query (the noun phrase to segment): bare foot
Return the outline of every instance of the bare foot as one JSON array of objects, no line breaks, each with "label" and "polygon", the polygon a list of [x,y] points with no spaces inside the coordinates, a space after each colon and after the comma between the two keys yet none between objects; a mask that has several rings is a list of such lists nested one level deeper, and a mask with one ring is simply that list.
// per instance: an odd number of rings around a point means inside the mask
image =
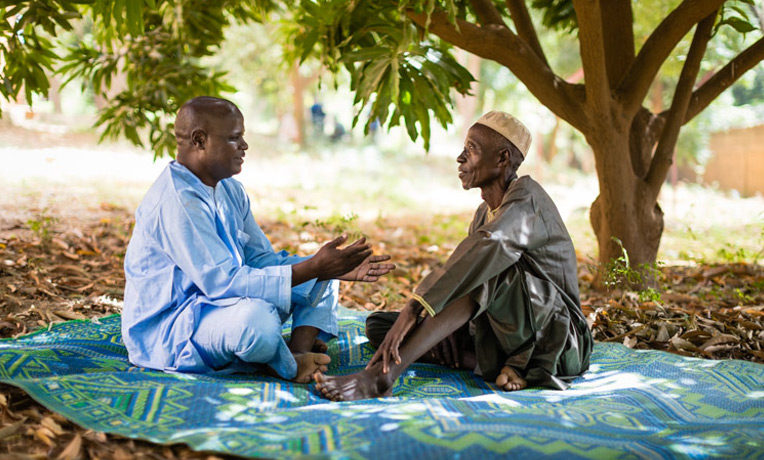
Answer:
[{"label": "bare foot", "polygon": [[496,385],[506,391],[515,391],[523,389],[527,386],[526,380],[519,376],[515,370],[508,366],[504,366],[496,379]]},{"label": "bare foot", "polygon": [[350,401],[382,397],[392,396],[392,391],[393,381],[388,374],[382,374],[381,369],[381,365],[376,365],[366,371],[366,369],[354,374],[343,376],[328,376],[318,372],[314,377],[316,381],[316,389],[321,392],[322,396],[333,401]]},{"label": "bare foot", "polygon": [[326,372],[331,359],[328,355],[308,352],[306,353],[294,353],[293,355],[297,364],[297,374],[293,381],[300,383],[309,383],[312,379],[313,374],[317,372]]}]

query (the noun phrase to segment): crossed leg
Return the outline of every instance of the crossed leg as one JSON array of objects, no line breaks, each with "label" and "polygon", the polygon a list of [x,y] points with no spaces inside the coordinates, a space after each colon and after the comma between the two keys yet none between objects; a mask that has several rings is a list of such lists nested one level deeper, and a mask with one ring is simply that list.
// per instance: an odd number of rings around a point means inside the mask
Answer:
[{"label": "crossed leg", "polygon": [[[476,359],[474,347],[474,340],[469,331],[469,324],[465,323],[453,333],[421,356],[414,362],[421,363],[436,364],[457,369],[472,370],[476,367]],[[378,349],[384,340],[386,335],[394,325],[400,314],[399,312],[374,312],[366,319],[366,335],[371,346]]]},{"label": "crossed leg", "polygon": [[478,306],[467,295],[452,302],[437,315],[433,317],[428,317],[418,325],[414,329],[408,336],[400,349],[400,363],[393,362],[388,364],[389,368],[387,373],[383,372],[382,362],[377,362],[372,366],[357,373],[345,376],[327,376],[319,372],[313,377],[317,380],[316,387],[324,397],[335,401],[354,400],[387,396],[391,396],[394,382],[408,366],[469,321]]},{"label": "crossed leg", "polygon": [[282,323],[273,305],[259,299],[249,298],[241,298],[234,301],[224,300],[226,307],[220,307],[211,302],[203,306],[199,323],[192,337],[193,343],[204,357],[206,364],[215,369],[221,369],[238,361],[263,365],[266,372],[279,378],[289,378],[300,383],[308,383],[315,372],[325,372],[331,359],[328,355],[311,351],[315,343],[318,329],[309,327],[296,328],[295,340],[291,344],[305,349],[292,349],[285,344],[281,336]]}]

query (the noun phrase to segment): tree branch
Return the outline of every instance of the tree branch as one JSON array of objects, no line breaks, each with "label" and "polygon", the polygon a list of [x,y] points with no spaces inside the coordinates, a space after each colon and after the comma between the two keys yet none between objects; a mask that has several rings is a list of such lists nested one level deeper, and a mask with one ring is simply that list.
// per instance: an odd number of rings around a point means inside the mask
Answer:
[{"label": "tree branch", "polygon": [[640,108],[652,82],[663,63],[677,44],[693,26],[713,12],[717,11],[725,0],[684,0],[657,26],[641,48],[616,91],[623,101],[626,114],[634,114]]},{"label": "tree branch", "polygon": [[586,96],[586,103],[598,117],[609,116],[610,85],[607,78],[604,40],[600,4],[600,0],[573,0],[573,4],[579,24],[579,43],[585,82]]},{"label": "tree branch", "polygon": [[507,27],[501,15],[491,0],[469,0],[481,24],[485,26],[491,24],[499,25]]},{"label": "tree branch", "polygon": [[666,122],[658,142],[655,153],[645,180],[651,198],[656,199],[670,167],[678,135],[685,118],[692,94],[692,90],[700,68],[700,64],[711,36],[711,32],[718,12],[714,11],[700,22],[697,26],[684,64],[681,71],[670,109],[666,118]]},{"label": "tree branch", "polygon": [[[567,83],[553,73],[527,44],[506,27],[494,25],[481,27],[458,18],[456,24],[451,23],[447,15],[441,11],[434,11],[429,18],[429,31],[449,43],[482,58],[493,60],[506,67],[525,84],[529,91],[545,106],[579,130],[583,130],[588,121],[582,108],[584,100],[578,85]],[[419,26],[424,27],[428,20],[427,13],[418,13],[412,10],[407,10],[406,15]]]},{"label": "tree branch", "polygon": [[609,37],[604,42],[605,62],[610,88],[616,88],[628,69],[635,57],[633,25],[634,19],[630,0],[604,0],[601,4],[601,21],[604,37]]},{"label": "tree branch", "polygon": [[548,62],[542,48],[532,21],[524,0],[506,0],[506,4],[509,10],[513,22],[517,31],[518,36],[524,40],[547,66]]},{"label": "tree branch", "polygon": [[764,59],[764,38],[761,38],[733,59],[693,92],[690,104],[687,110],[683,123],[687,123],[704,109],[717,97],[726,89],[734,83],[737,79]]}]

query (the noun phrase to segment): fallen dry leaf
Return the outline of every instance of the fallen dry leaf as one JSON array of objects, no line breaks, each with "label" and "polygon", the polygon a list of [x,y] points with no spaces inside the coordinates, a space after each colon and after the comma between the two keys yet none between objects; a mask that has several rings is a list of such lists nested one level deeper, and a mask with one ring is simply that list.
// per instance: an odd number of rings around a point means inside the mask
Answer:
[{"label": "fallen dry leaf", "polygon": [[[583,256],[579,260],[581,301],[596,340],[623,343],[636,349],[654,349],[712,359],[742,359],[764,363],[764,270],[760,265],[740,264],[661,267],[662,281],[657,290],[661,298],[640,299],[640,293],[623,289],[607,292],[592,288],[597,270],[593,259]],[[124,285],[123,258],[133,223],[131,212],[120,208],[112,211],[100,222],[104,212],[89,219],[69,219],[70,228],[51,230],[51,244],[41,245],[34,234],[0,230],[0,338],[17,336],[62,320],[87,319],[98,323],[98,318],[120,312]],[[7,386],[0,386],[0,414],[5,433],[24,416],[26,420],[0,442],[0,457],[13,453],[14,459],[45,458],[67,449],[80,435],[80,457],[107,459],[161,458],[204,459],[208,455],[195,452],[183,445],[163,446],[87,430],[65,421],[29,398],[23,391]],[[420,237],[439,227],[427,219],[385,220],[360,229],[375,245],[378,253],[390,254],[398,269],[379,283],[340,283],[340,304],[358,310],[399,310],[409,298],[414,287],[429,273],[445,261],[453,248],[449,243],[425,241]],[[301,242],[299,233],[304,232],[304,241],[325,242],[335,237],[330,229],[267,220],[261,223],[276,249],[292,249]],[[37,428],[48,430],[41,433],[54,445],[50,448],[36,433]],[[64,433],[44,422],[45,417],[52,419]],[[79,261],[66,256],[62,251],[78,256]]]},{"label": "fallen dry leaf", "polygon": [[15,434],[18,430],[24,426],[26,419],[23,419],[18,421],[0,428],[0,441]]},{"label": "fallen dry leaf", "polygon": [[52,417],[46,416],[41,420],[40,424],[52,432],[56,436],[63,435],[64,431],[59,424],[54,421]]},{"label": "fallen dry leaf", "polygon": [[81,458],[82,454],[82,438],[79,433],[76,433],[74,437],[66,447],[61,452],[56,458],[59,460],[75,460]]}]

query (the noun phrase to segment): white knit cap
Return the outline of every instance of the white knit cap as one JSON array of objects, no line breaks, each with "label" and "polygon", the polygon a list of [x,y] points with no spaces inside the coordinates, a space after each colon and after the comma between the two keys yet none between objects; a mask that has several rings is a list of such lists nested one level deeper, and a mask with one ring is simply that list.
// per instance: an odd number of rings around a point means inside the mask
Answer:
[{"label": "white knit cap", "polygon": [[490,128],[500,134],[515,145],[525,158],[531,142],[531,136],[529,131],[518,119],[507,113],[499,111],[490,111],[479,118],[475,124],[480,124]]}]

